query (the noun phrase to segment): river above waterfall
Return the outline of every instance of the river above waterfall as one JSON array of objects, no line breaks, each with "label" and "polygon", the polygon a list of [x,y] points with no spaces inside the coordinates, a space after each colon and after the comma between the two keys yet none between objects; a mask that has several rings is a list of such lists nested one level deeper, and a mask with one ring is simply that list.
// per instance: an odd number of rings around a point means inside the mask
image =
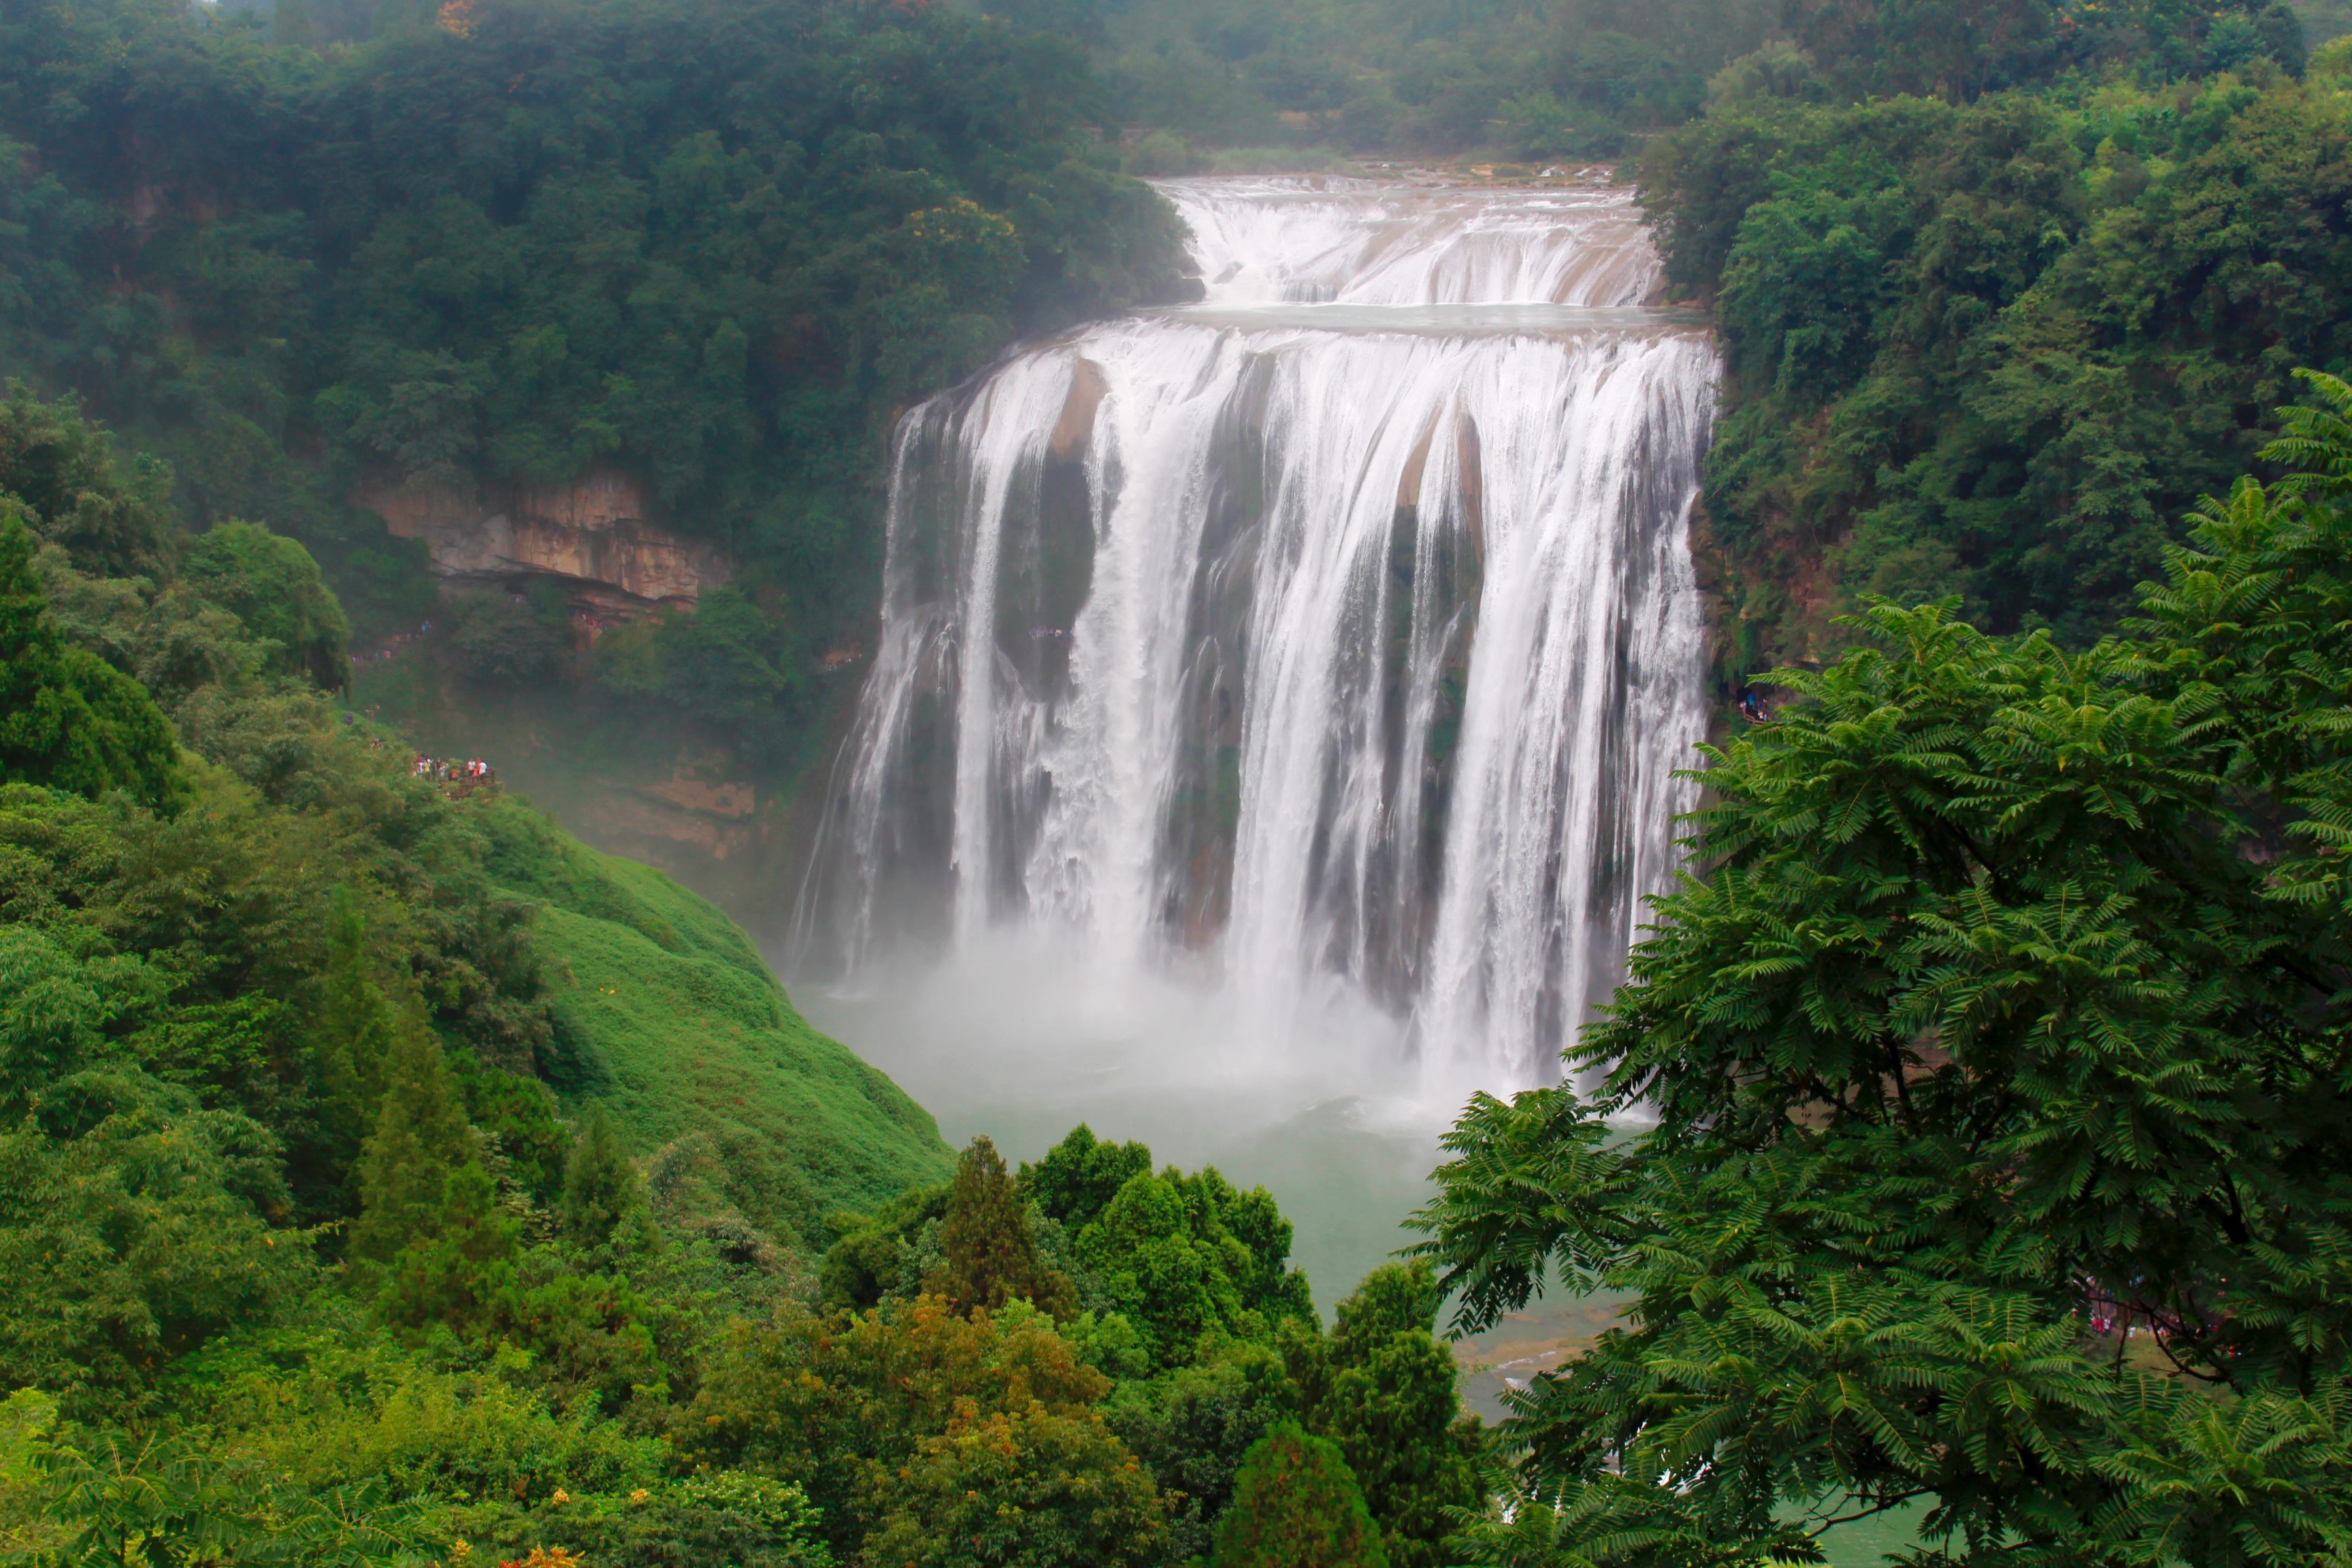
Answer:
[{"label": "river above waterfall", "polygon": [[1686,531],[1713,397],[1715,355],[1701,321],[1657,305],[1658,267],[1628,193],[1609,187],[1494,190],[1261,178],[1163,183],[1192,229],[1203,300],[1097,323],[1027,348],[906,416],[896,436],[880,643],[827,793],[784,963],[805,1009],[934,1109],[951,1140],[987,1131],[1014,1156],[1034,1156],[1076,1121],[1276,1190],[1326,1306],[1400,1240],[1395,1223],[1423,1194],[1438,1132],[1471,1089],[1506,1090],[1557,1078],[1559,1050],[1616,984],[1645,899],[1672,876],[1672,819],[1693,797],[1683,769],[1704,727],[1702,635]]}]

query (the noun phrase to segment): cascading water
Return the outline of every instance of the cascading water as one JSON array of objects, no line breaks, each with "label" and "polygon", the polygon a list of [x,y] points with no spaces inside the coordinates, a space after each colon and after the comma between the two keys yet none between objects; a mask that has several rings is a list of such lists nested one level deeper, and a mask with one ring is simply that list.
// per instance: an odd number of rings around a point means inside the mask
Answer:
[{"label": "cascading water", "polygon": [[1339,984],[1405,1021],[1423,1059],[1523,1082],[1552,1076],[1559,1048],[1616,981],[1644,898],[1665,883],[1690,745],[1703,731],[1701,624],[1685,531],[1713,397],[1714,354],[1700,327],[1643,305],[1658,286],[1654,257],[1625,193],[1606,188],[1506,192],[1257,178],[1164,184],[1192,230],[1205,300],[1097,325],[1029,349],[908,415],[896,439],[881,638],[799,907],[796,965],[857,973],[909,938],[966,950],[1011,926],[1051,934],[1094,973],[1186,973],[1230,1001],[1240,1037],[1276,1042],[1297,997]]}]

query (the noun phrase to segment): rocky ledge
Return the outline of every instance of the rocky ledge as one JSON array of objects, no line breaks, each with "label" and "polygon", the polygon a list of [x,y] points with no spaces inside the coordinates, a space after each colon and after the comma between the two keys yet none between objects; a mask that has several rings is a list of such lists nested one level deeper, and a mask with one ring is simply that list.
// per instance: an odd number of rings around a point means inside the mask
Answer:
[{"label": "rocky ledge", "polygon": [[382,517],[394,536],[425,541],[435,574],[454,582],[513,584],[534,578],[555,580],[583,607],[609,616],[628,617],[664,605],[691,606],[704,592],[726,581],[730,568],[718,551],[646,521],[647,507],[637,487],[623,474],[603,471],[565,487],[515,489],[503,503],[444,487],[410,487],[362,489],[354,501]]}]

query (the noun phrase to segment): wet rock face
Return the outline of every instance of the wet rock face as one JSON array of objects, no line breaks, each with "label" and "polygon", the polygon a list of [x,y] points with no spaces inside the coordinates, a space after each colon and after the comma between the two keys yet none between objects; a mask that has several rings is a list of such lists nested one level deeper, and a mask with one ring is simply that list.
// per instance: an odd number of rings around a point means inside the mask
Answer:
[{"label": "wet rock face", "polygon": [[604,470],[564,487],[520,489],[498,498],[470,495],[446,487],[386,488],[362,490],[354,500],[383,517],[394,536],[425,541],[435,574],[453,582],[513,583],[536,577],[557,581],[583,606],[623,618],[665,605],[690,607],[704,592],[728,580],[730,566],[717,550],[646,521],[648,509],[635,484],[621,474]]}]

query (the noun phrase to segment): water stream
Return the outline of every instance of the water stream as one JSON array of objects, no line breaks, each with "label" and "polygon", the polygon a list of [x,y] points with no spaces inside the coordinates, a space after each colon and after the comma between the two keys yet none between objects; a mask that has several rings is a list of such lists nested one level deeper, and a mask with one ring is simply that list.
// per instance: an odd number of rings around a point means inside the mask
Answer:
[{"label": "water stream", "polygon": [[1672,874],[1672,816],[1692,798],[1681,769],[1704,727],[1701,620],[1686,538],[1717,367],[1703,325],[1654,305],[1658,267],[1628,195],[1612,187],[1487,190],[1296,179],[1199,179],[1162,185],[1191,226],[1206,298],[1037,342],[907,416],[896,436],[881,637],[796,904],[789,966],[804,1005],[940,1113],[951,1137],[980,1129],[1030,1154],[1076,1120],[1273,1184],[1300,1221],[1305,1260],[1365,1213],[1367,1242],[1340,1245],[1317,1290],[1327,1301],[1386,1249],[1427,1168],[1433,1133],[1470,1086],[1506,1089],[1557,1077],[1559,1048],[1616,983],[1646,898]]}]

